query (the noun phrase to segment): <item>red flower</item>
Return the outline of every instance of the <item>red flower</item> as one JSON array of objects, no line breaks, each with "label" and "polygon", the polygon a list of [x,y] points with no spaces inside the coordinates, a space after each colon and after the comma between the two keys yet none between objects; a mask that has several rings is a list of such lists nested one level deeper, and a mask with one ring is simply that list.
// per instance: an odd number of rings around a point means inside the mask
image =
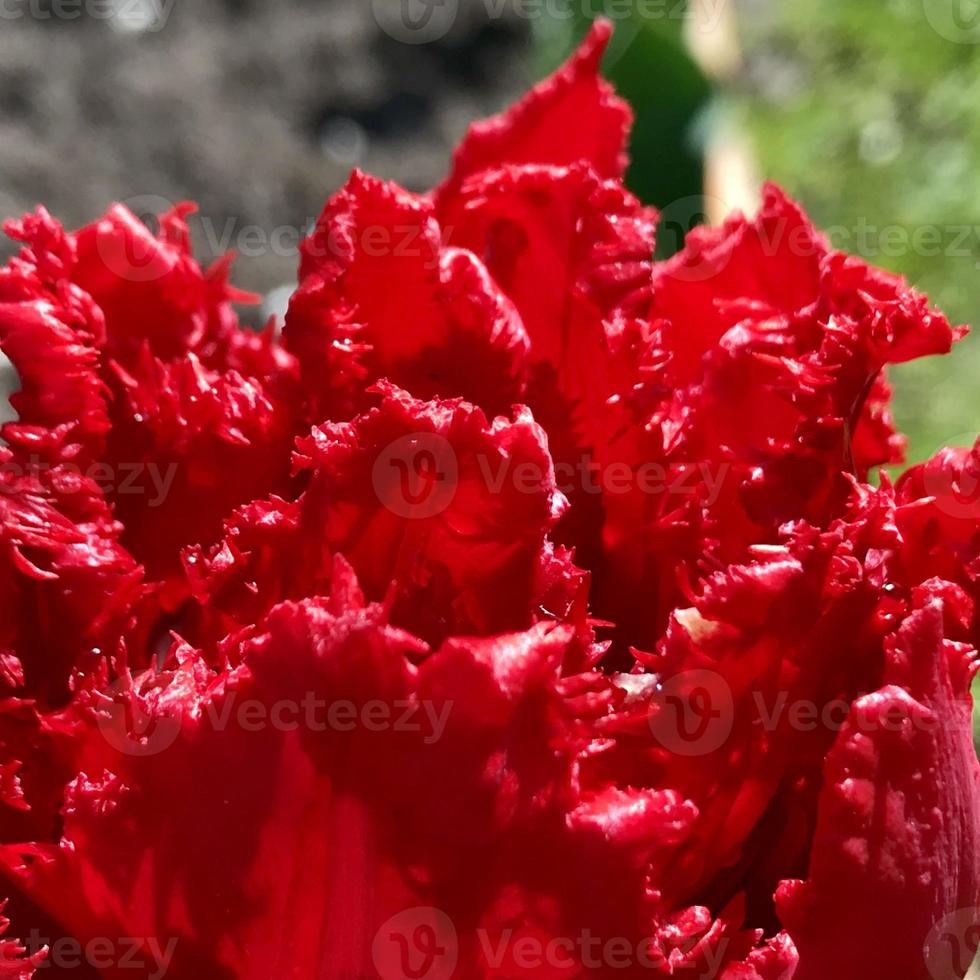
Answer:
[{"label": "red flower", "polygon": [[964,976],[977,934],[980,773],[971,743],[969,685],[977,665],[980,533],[974,495],[980,450],[951,450],[876,490],[865,482],[873,467],[901,460],[884,368],[916,356],[948,351],[959,332],[900,280],[831,250],[796,205],[769,186],[759,216],[695,232],[674,260],[652,262],[656,216],[622,189],[629,110],[596,74],[610,28],[599,23],[572,61],[507,114],[471,129],[443,186],[423,197],[357,173],[330,201],[304,246],[282,340],[239,327],[226,262],[204,273],[190,255],[184,205],[163,216],[156,236],[119,205],[97,224],[68,234],[42,210],[7,227],[26,247],[0,274],[0,343],[22,380],[0,454],[0,858],[17,924],[33,949],[0,940],[0,970],[26,978],[45,960],[64,968],[66,949],[100,976],[247,977],[601,977],[641,975],[763,980]]}]

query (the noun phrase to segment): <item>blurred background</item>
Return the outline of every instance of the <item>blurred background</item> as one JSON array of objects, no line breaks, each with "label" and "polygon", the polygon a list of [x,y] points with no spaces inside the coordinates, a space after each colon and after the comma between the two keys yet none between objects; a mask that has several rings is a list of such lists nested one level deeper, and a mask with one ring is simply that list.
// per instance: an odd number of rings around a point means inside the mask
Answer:
[{"label": "blurred background", "polygon": [[[618,25],[605,68],[637,112],[629,184],[639,196],[663,210],[658,249],[663,256],[677,249],[693,222],[720,220],[730,208],[753,208],[761,178],[773,178],[800,200],[836,245],[907,276],[956,322],[980,324],[980,0],[316,0],[0,0],[0,217],[16,216],[42,202],[70,228],[95,219],[116,199],[147,218],[181,199],[197,200],[201,211],[191,221],[198,256],[206,263],[236,249],[236,283],[263,295],[263,305],[244,315],[256,323],[283,307],[295,274],[297,243],[354,165],[422,191],[442,179],[453,147],[471,120],[498,111],[566,57],[595,16],[606,14]],[[910,461],[925,459],[943,444],[971,444],[980,428],[980,337],[973,336],[952,356],[895,369],[898,426],[910,435]],[[3,241],[0,260],[14,250]]]}]

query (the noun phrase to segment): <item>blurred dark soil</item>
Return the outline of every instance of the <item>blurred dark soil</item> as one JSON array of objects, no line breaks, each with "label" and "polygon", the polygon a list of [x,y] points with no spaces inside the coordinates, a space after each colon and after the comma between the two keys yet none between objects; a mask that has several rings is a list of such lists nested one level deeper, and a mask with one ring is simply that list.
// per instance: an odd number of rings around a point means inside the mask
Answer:
[{"label": "blurred dark soil", "polygon": [[[88,0],[79,0],[80,17],[53,16],[42,0],[29,0],[17,16],[0,19],[0,216],[17,216],[41,202],[70,228],[95,219],[114,200],[128,201],[142,215],[184,198],[199,201],[201,212],[191,221],[198,255],[207,262],[231,247],[244,253],[235,265],[235,283],[263,294],[294,279],[298,239],[354,165],[420,191],[444,175],[452,147],[472,119],[498,110],[531,83],[526,22],[487,18],[483,2],[462,3],[454,28],[440,41],[413,46],[391,38],[377,25],[370,0],[167,0],[168,14],[159,29],[123,30],[103,16],[92,16]],[[19,0],[5,0],[5,12],[16,11]],[[14,248],[4,238],[0,258]]]}]

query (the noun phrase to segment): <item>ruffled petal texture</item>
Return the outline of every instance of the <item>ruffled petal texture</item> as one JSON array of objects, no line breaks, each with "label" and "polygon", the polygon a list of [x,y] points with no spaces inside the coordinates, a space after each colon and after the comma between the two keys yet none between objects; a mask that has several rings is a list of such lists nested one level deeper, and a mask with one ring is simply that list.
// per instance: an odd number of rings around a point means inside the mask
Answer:
[{"label": "ruffled petal texture", "polygon": [[611,26],[599,21],[572,60],[507,113],[471,127],[442,186],[423,196],[355,171],[306,238],[283,330],[242,328],[228,258],[205,271],[192,256],[185,204],[159,216],[155,232],[121,205],[74,233],[42,210],[5,226],[24,248],[0,273],[0,346],[21,380],[0,449],[0,861],[16,941],[0,937],[0,973],[26,980],[64,949],[126,944],[126,959],[82,956],[87,975],[123,979],[129,963],[180,980],[379,977],[478,980],[694,976],[714,980],[963,980],[980,934],[980,772],[972,744],[970,691],[980,640],[980,448],[944,450],[897,481],[870,485],[874,467],[901,462],[904,441],[891,414],[888,365],[948,351],[962,332],[902,280],[832,250],[797,204],[769,185],[759,214],[693,232],[673,260],[653,261],[657,215],[623,189],[630,111],[598,74]]},{"label": "ruffled petal texture", "polygon": [[568,63],[509,110],[501,115],[473,124],[454,156],[451,174],[434,194],[442,210],[447,208],[454,197],[474,174],[506,165],[538,164],[565,165],[583,162],[603,178],[621,178],[627,167],[626,147],[633,116],[630,108],[599,75],[600,63],[612,34],[611,24],[599,20]]},{"label": "ruffled petal texture", "polygon": [[524,394],[528,340],[519,313],[473,254],[447,246],[431,203],[415,195],[356,172],[348,184],[328,203],[313,233],[301,246],[300,287],[290,302],[285,333],[286,344],[300,362],[310,398],[309,417],[314,421],[348,416],[366,405],[364,391],[373,379],[384,377],[423,397],[464,397],[493,414],[504,412]]}]

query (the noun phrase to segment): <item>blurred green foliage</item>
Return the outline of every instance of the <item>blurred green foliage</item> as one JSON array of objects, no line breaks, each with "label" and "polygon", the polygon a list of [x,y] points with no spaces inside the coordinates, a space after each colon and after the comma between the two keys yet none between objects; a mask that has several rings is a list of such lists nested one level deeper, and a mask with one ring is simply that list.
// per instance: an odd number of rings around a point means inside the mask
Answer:
[{"label": "blurred green foliage", "polygon": [[[822,0],[746,0],[736,8],[746,64],[740,77],[722,99],[730,121],[752,135],[762,174],[774,179],[805,204],[815,222],[828,231],[835,245],[904,275],[957,323],[980,323],[980,37],[954,16],[961,0]],[[980,363],[980,336],[965,340],[953,355],[893,368],[898,426],[910,436],[910,461],[928,457],[942,444],[971,442],[980,426],[980,401],[976,379]]]},{"label": "blurred green foliage", "polygon": [[[702,179],[702,135],[711,124],[729,127],[750,138],[761,175],[777,181],[801,202],[836,246],[906,276],[956,323],[980,323],[980,27],[959,10],[963,0],[734,0],[745,66],[717,92],[683,45],[683,0],[653,6],[662,16],[641,15],[652,7],[635,3],[631,10],[620,0],[596,0],[589,4],[570,4],[563,16],[537,22],[541,70],[553,68],[584,33],[588,17],[571,9],[605,9],[618,26],[605,69],[637,114],[628,182],[641,198],[662,208],[672,205],[671,220],[683,224],[677,209],[696,216]],[[970,443],[980,429],[980,399],[975,377],[980,367],[980,335],[965,340],[953,355],[893,368],[898,426],[910,436],[909,461],[925,459],[942,445]]]},{"label": "blurred green foliage", "polygon": [[[626,179],[631,189],[640,199],[661,209],[671,206],[671,220],[685,227],[702,212],[703,156],[699,127],[712,96],[712,85],[686,48],[683,39],[685,0],[666,0],[661,4],[624,4],[622,0],[594,0],[590,3],[569,3],[561,15],[536,21],[541,74],[558,66],[576,46],[594,16],[604,12],[617,26],[603,68],[622,96],[633,106],[636,114],[630,149],[632,163]],[[680,244],[666,239],[660,244],[672,251]]]}]

